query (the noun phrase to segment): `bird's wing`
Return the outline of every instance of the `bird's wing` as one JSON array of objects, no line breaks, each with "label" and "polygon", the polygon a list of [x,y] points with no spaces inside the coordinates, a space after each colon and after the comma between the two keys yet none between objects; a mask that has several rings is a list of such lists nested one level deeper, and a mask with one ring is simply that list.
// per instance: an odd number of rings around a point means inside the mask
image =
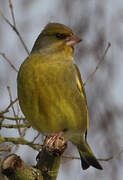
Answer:
[{"label": "bird's wing", "polygon": [[[75,63],[74,65],[76,70],[76,78],[77,86],[81,94],[81,95],[86,103],[87,113],[87,130],[89,126],[89,121],[88,108],[86,97],[86,96],[83,84],[81,77],[81,75],[78,67]],[[87,135],[88,134],[84,135],[87,136]]]}]

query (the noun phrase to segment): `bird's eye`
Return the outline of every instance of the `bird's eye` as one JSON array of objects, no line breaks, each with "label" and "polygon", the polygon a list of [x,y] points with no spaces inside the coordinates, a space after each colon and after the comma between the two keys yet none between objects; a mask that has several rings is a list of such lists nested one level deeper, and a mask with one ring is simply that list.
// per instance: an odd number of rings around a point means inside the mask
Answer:
[{"label": "bird's eye", "polygon": [[56,36],[58,39],[65,39],[66,37],[66,35],[64,34],[57,33]]}]

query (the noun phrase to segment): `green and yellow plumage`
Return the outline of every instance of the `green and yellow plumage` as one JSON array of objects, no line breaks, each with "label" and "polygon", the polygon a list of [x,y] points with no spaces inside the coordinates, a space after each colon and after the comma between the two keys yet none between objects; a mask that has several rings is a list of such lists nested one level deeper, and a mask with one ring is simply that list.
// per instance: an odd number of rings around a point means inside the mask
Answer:
[{"label": "green and yellow plumage", "polygon": [[70,41],[69,37],[73,37],[73,33],[72,30],[61,24],[55,23],[49,23],[45,28],[36,41],[33,48],[31,53],[21,66],[18,76],[18,95],[20,106],[24,114],[33,127],[43,134],[52,133],[57,133],[60,131],[64,131],[69,134],[69,139],[72,143],[76,145],[80,154],[82,161],[82,165],[83,169],[87,169],[91,165],[99,169],[102,169],[100,165],[96,159],[87,143],[85,138],[85,134],[87,130],[89,122],[88,121],[88,109],[84,89],[79,70],[73,59],[73,48],[71,45],[67,45]]}]

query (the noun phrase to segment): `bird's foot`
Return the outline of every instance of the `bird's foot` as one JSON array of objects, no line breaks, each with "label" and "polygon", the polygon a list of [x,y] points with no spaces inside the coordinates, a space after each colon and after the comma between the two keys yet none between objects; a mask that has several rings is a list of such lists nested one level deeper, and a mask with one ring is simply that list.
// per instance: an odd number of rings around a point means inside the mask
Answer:
[{"label": "bird's foot", "polygon": [[49,146],[53,146],[55,143],[55,141],[56,143],[58,139],[61,138],[62,138],[62,136],[64,132],[65,131],[61,131],[57,133],[53,133],[48,135],[49,139],[49,142],[46,144]]}]

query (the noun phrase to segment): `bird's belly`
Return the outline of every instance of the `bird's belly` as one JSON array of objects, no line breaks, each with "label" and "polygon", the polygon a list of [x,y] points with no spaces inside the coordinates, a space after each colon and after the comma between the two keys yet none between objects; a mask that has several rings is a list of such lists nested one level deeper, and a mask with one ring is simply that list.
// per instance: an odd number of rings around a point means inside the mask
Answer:
[{"label": "bird's belly", "polygon": [[49,84],[47,87],[43,86],[45,87],[40,86],[40,89],[38,89],[34,91],[27,90],[28,94],[24,97],[25,101],[23,104],[23,108],[22,108],[27,119],[32,125],[37,130],[42,133],[55,133],[64,130],[74,131],[78,131],[85,132],[87,125],[87,120],[86,115],[87,115],[84,109],[84,104],[79,102],[79,105],[76,99],[76,95],[74,98],[74,91],[72,96],[72,94],[68,92],[64,92],[64,88],[54,87]]}]

